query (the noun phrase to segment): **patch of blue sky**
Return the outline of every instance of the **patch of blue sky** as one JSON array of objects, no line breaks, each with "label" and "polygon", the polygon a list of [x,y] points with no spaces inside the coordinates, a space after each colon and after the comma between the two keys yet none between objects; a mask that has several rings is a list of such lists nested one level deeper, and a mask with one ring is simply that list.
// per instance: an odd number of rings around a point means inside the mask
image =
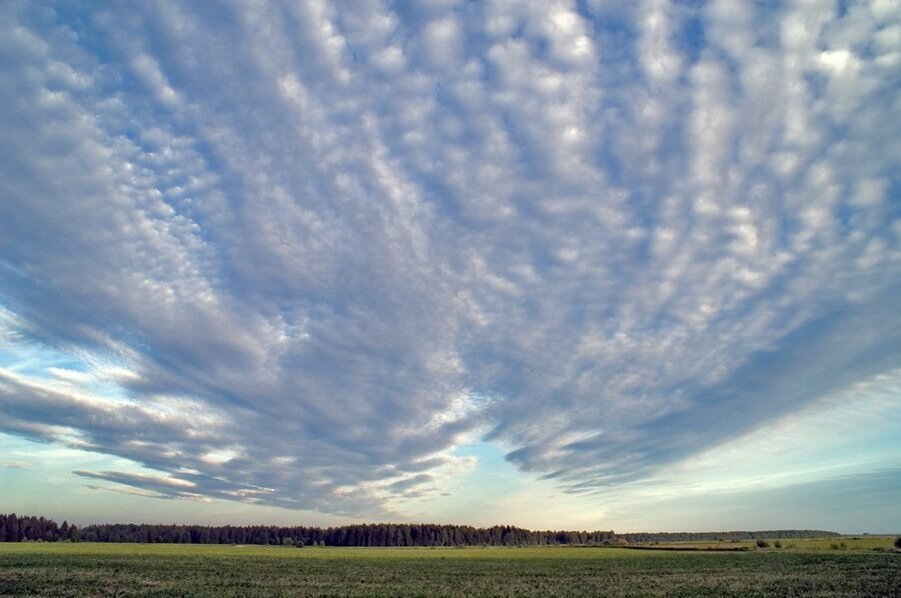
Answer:
[{"label": "patch of blue sky", "polygon": [[504,450],[485,441],[455,447],[450,454],[456,458],[475,458],[475,466],[465,473],[456,477],[440,496],[430,499],[426,502],[413,501],[409,504],[404,505],[404,511],[414,518],[431,517],[437,520],[452,522],[460,520],[466,514],[475,511],[489,511],[496,497],[510,495],[523,487],[529,479],[504,459]]},{"label": "patch of blue sky", "polygon": [[499,446],[486,442],[479,442],[474,444],[455,448],[452,455],[462,457],[475,457],[477,464],[475,468],[461,479],[461,483],[468,491],[477,491],[481,489],[486,492],[503,492],[521,484],[523,480],[528,479],[526,475],[518,471],[505,458],[505,451]]},{"label": "patch of blue sky", "polygon": [[[3,510],[7,512],[38,514],[70,520],[74,517],[87,517],[93,510],[98,517],[102,516],[104,506],[109,507],[117,498],[114,493],[105,500],[95,501],[100,497],[95,493],[86,493],[83,485],[71,472],[76,469],[87,468],[102,470],[114,469],[138,472],[142,469],[136,463],[103,453],[83,451],[58,444],[33,441],[17,436],[0,433],[0,486],[3,490]],[[59,496],[67,497],[65,503],[60,502]]]},{"label": "patch of blue sky", "polygon": [[841,476],[869,473],[901,467],[901,453],[897,446],[897,430],[901,428],[901,369],[888,374],[876,376],[845,391],[834,394],[804,409],[769,422],[764,426],[727,441],[706,451],[659,470],[652,480],[632,486],[636,496],[644,496],[649,499],[670,499],[680,495],[785,487],[799,483],[810,483]]},{"label": "patch of blue sky", "polygon": [[801,481],[777,487],[742,488],[673,495],[657,500],[638,500],[628,506],[616,505],[609,510],[618,522],[618,531],[645,531],[652,528],[667,531],[716,531],[730,529],[819,529],[851,534],[862,533],[891,533],[901,529],[901,516],[897,507],[901,499],[901,468],[891,468],[866,473],[833,476],[812,481]]},{"label": "patch of blue sky", "polygon": [[35,383],[62,383],[81,392],[110,401],[124,403],[129,401],[129,393],[115,378],[134,376],[125,362],[112,356],[95,353],[80,348],[76,351],[68,351],[51,347],[29,339],[25,333],[15,327],[15,314],[0,307],[0,369],[13,373]]},{"label": "patch of blue sky", "polygon": [[49,368],[55,368],[68,369],[76,371],[85,371],[84,365],[72,356],[63,352],[29,341],[24,333],[15,326],[16,316],[10,311],[5,309],[0,304],[0,367],[24,376],[35,377],[47,376]]},{"label": "patch of blue sky", "polygon": [[451,451],[454,457],[474,457],[477,463],[470,471],[458,476],[442,495],[422,502],[412,502],[403,506],[406,516],[414,519],[444,522],[457,522],[463,520],[485,526],[501,524],[514,525],[536,529],[548,527],[551,520],[556,528],[581,529],[609,529],[613,523],[604,516],[604,508],[596,497],[577,496],[560,492],[554,484],[517,469],[506,457],[507,450],[491,442],[480,441],[475,443],[460,446]]},{"label": "patch of blue sky", "polygon": [[34,379],[45,379],[52,375],[52,369],[66,370],[78,373],[84,373],[83,364],[66,355],[40,349],[15,347],[14,351],[0,347],[0,367],[9,371]]}]

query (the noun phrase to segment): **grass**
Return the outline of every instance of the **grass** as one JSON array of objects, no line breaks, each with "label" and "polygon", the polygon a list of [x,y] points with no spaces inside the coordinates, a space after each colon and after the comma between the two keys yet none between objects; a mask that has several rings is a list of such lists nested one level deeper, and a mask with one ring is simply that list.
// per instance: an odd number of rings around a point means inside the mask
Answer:
[{"label": "grass", "polygon": [[351,596],[444,595],[557,595],[782,596],[805,595],[830,596],[896,596],[901,594],[901,555],[863,550],[774,550],[727,553],[638,551],[612,548],[538,547],[521,548],[318,548],[111,544],[22,544],[0,544],[0,595],[55,596],[233,596],[344,595]]}]

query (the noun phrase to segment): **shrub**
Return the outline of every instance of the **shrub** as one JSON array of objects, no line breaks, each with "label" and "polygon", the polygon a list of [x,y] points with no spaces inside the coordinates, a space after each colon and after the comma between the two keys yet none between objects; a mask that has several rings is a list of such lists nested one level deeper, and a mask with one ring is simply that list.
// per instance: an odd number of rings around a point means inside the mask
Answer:
[{"label": "shrub", "polygon": [[901,536],[900,536],[896,538],[894,542],[894,547],[899,550],[901,550]]},{"label": "shrub", "polygon": [[756,542],[757,547],[760,548],[766,548],[770,545],[769,544],[766,540],[760,539],[759,538]]},{"label": "shrub", "polygon": [[777,540],[773,543],[774,548],[780,549],[782,548],[782,544],[781,541]]}]

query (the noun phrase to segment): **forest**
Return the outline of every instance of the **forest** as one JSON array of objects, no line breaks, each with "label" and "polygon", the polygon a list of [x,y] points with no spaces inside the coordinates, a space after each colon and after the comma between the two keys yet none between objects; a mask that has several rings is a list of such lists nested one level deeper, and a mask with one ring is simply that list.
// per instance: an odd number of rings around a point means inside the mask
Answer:
[{"label": "forest", "polygon": [[617,534],[612,531],[535,531],[507,525],[479,528],[463,525],[387,523],[350,525],[324,528],[319,527],[166,525],[156,524],[94,524],[78,527],[65,521],[61,524],[42,516],[17,515],[0,513],[0,542],[19,542],[36,541],[203,544],[250,544],[261,545],[393,547],[575,545],[620,544],[692,541],[733,541],[763,538],[801,538],[839,536],[834,532],[815,530],[773,530],[755,531],[652,533],[631,533]]}]

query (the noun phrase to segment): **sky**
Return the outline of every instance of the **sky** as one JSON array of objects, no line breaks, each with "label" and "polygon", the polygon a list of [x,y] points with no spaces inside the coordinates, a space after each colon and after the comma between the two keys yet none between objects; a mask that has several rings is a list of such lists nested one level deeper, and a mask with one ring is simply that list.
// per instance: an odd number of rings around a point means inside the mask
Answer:
[{"label": "sky", "polygon": [[9,0],[0,5],[0,510],[44,515],[61,521],[329,525],[365,521],[405,521],[627,531],[811,528],[851,532],[901,532],[901,55],[901,12],[893,0],[394,1],[40,2]]}]

